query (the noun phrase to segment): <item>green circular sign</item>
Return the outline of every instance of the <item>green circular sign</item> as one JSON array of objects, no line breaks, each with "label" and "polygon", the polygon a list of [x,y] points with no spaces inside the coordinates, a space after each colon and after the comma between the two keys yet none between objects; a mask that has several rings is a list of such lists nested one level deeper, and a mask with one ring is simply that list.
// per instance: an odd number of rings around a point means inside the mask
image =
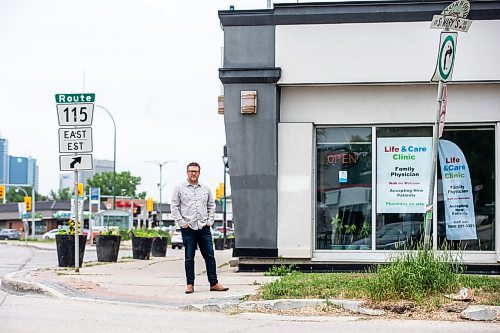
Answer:
[{"label": "green circular sign", "polygon": [[444,40],[441,46],[439,54],[438,67],[441,78],[446,81],[449,77],[452,72],[454,63],[455,53],[455,41],[452,35],[448,35]]}]

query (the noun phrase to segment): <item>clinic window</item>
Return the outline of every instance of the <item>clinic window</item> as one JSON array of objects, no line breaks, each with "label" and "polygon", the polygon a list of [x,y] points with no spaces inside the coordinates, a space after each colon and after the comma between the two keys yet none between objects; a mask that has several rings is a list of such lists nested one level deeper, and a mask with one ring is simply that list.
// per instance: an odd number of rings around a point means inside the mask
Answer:
[{"label": "clinic window", "polygon": [[444,146],[440,145],[440,153],[446,156],[440,156],[437,171],[437,210],[437,226],[438,248],[446,248],[456,250],[481,251],[495,251],[495,184],[496,180],[495,169],[495,126],[477,126],[471,127],[459,126],[446,126],[441,141],[446,141]]},{"label": "clinic window", "polygon": [[371,250],[372,174],[372,127],[346,127],[344,128],[316,128],[316,173],[317,177],[315,243],[315,248],[319,250]]},{"label": "clinic window", "polygon": [[415,249],[423,236],[423,218],[427,202],[431,176],[432,150],[432,127],[378,127],[376,131],[376,147],[377,152],[376,159],[376,212],[375,249],[380,250],[409,249]]}]

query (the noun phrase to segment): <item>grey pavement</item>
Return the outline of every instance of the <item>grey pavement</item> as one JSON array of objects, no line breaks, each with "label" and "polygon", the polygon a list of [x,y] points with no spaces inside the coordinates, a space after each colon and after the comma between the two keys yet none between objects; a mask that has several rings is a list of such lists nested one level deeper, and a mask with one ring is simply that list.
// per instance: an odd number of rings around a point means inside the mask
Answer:
[{"label": "grey pavement", "polygon": [[[256,310],[291,310],[328,303],[355,313],[370,316],[382,316],[385,311],[364,308],[361,301],[351,300],[295,299],[291,300],[247,301],[247,296],[254,295],[262,284],[271,282],[278,277],[265,276],[261,273],[240,272],[229,264],[237,259],[232,258],[232,250],[216,251],[217,270],[219,282],[230,289],[225,292],[210,292],[203,260],[198,250],[195,259],[196,280],[193,294],[185,295],[184,250],[168,249],[166,257],[153,257],[149,260],[131,260],[131,242],[122,242],[119,261],[115,263],[97,263],[95,246],[86,245],[84,265],[77,274],[73,268],[63,268],[51,266],[14,272],[5,275],[2,280],[1,288],[7,292],[26,294],[41,294],[62,299],[75,299],[91,301],[121,303],[186,310],[218,311],[234,309],[239,311]],[[479,309],[471,309],[470,313],[461,317],[473,320],[492,320],[497,322],[500,317],[500,307],[483,307]],[[13,246],[28,246],[53,252],[55,264],[57,261],[55,243],[38,242],[7,242]]]},{"label": "grey pavement", "polygon": [[[167,249],[167,257],[153,257],[149,260],[135,260],[131,258],[130,242],[123,242],[120,251],[122,258],[116,263],[98,263],[87,259],[95,260],[95,246],[86,245],[84,264],[79,273],[75,273],[74,268],[60,268],[56,266],[46,267],[34,270],[25,270],[8,274],[2,279],[2,289],[16,293],[29,293],[42,294],[60,298],[75,298],[93,300],[177,307],[212,304],[238,304],[245,296],[254,294],[260,285],[271,281],[276,278],[265,276],[261,273],[236,273],[237,267],[230,267],[229,263],[232,259],[232,250],[216,251],[217,270],[219,282],[230,289],[226,292],[209,292],[209,284],[206,276],[203,258],[198,250],[195,261],[197,277],[195,283],[195,292],[189,295],[185,295],[184,250],[177,250]],[[54,252],[56,259],[55,243],[37,242],[21,242],[7,242],[13,246],[29,246]]]}]

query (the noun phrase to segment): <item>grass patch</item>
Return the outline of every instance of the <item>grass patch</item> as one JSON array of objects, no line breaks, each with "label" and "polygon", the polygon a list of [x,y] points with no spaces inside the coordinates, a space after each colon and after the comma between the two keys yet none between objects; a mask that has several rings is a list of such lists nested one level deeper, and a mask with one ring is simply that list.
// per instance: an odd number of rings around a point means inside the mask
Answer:
[{"label": "grass patch", "polygon": [[372,274],[354,273],[323,273],[319,274],[313,273],[303,273],[296,272],[283,276],[280,279],[268,284],[264,285],[261,291],[261,297],[266,300],[285,298],[342,298],[359,299],[368,297],[368,292],[367,285],[369,280],[373,279]]},{"label": "grass patch", "polygon": [[26,238],[22,238],[18,241],[23,242],[28,242],[45,243],[55,243],[55,239],[46,239],[32,238],[24,239]]},{"label": "grass patch", "polygon": [[265,300],[289,298],[356,299],[370,300],[372,303],[410,301],[429,309],[438,308],[444,304],[450,302],[444,295],[458,292],[462,286],[474,291],[474,304],[500,305],[500,278],[462,274],[463,267],[459,260],[454,259],[446,250],[438,252],[419,250],[416,251],[405,251],[395,255],[389,263],[381,265],[366,273],[322,273],[324,274],[294,272],[281,261],[279,266],[273,266],[266,275],[280,275],[280,279],[263,286],[260,291],[260,297]]},{"label": "grass patch", "polygon": [[[458,291],[461,286],[474,290],[474,303],[492,305],[500,305],[500,278],[486,276],[466,275],[457,275],[458,284],[455,290],[425,294],[425,297],[411,298],[409,293],[398,294],[384,293],[382,298],[372,293],[380,287],[377,275],[373,273],[306,273],[294,272],[262,287],[260,291],[260,298],[266,300],[291,298],[292,299],[311,298],[334,299],[359,299],[370,300],[374,302],[387,301],[411,300],[428,308],[437,308],[450,301],[443,296],[447,293],[453,293]],[[417,292],[418,296],[422,292]]]}]

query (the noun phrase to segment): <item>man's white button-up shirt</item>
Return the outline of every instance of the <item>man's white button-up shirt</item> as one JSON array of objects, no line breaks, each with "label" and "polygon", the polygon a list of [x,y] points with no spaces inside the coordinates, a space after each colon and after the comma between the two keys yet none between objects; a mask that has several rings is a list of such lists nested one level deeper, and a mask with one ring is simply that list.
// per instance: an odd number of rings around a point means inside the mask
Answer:
[{"label": "man's white button-up shirt", "polygon": [[215,202],[210,190],[208,187],[199,183],[194,185],[186,181],[175,188],[171,202],[171,210],[172,216],[178,225],[188,224],[190,228],[195,230],[202,229],[205,225],[212,226],[214,222],[215,210]]}]

